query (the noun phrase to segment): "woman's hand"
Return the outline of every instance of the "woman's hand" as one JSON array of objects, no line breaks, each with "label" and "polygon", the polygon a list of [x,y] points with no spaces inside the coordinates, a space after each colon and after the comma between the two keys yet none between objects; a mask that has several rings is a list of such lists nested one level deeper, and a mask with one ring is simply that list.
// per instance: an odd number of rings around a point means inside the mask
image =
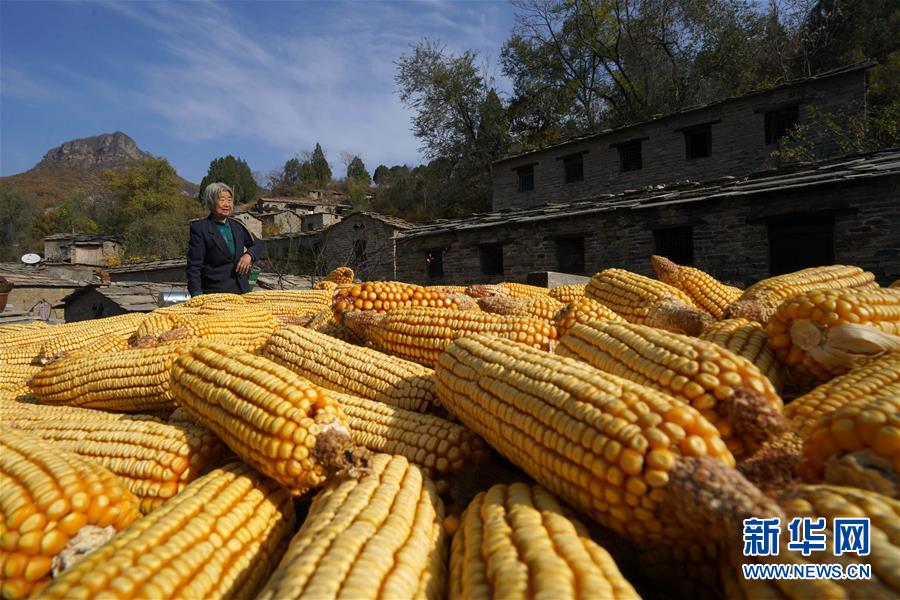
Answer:
[{"label": "woman's hand", "polygon": [[252,264],[252,256],[248,253],[244,253],[240,258],[237,263],[236,268],[236,272],[241,275],[245,275],[248,274]]}]

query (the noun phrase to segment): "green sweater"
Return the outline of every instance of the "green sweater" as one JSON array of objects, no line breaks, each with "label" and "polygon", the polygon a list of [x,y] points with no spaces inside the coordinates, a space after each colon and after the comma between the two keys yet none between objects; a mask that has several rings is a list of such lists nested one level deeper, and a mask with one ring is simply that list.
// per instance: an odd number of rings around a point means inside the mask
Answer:
[{"label": "green sweater", "polygon": [[229,250],[233,257],[235,250],[235,243],[232,230],[229,223],[227,221],[223,223],[215,223],[220,233],[224,239]]}]

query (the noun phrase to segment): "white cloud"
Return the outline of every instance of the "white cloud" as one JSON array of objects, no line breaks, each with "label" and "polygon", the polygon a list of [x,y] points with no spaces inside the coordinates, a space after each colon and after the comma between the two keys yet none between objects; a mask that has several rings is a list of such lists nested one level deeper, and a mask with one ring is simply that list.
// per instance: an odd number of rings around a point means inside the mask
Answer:
[{"label": "white cloud", "polygon": [[39,81],[24,71],[8,65],[4,65],[0,72],[0,95],[12,98],[27,99],[45,98],[51,95],[51,88],[47,85]]},{"label": "white cloud", "polygon": [[137,90],[128,98],[159,116],[171,136],[187,141],[222,140],[224,152],[231,137],[245,138],[280,149],[287,157],[299,150],[311,148],[317,141],[325,145],[333,165],[338,164],[338,151],[348,149],[358,152],[369,162],[413,162],[418,156],[418,142],[410,132],[410,114],[401,104],[394,90],[395,61],[424,35],[441,39],[454,54],[472,47],[495,58],[508,32],[484,17],[474,5],[441,2],[393,3],[315,4],[315,8],[329,14],[312,19],[308,14],[295,14],[297,5],[285,5],[285,18],[273,32],[226,5],[199,3],[117,3],[103,5],[149,29],[169,59],[135,65],[142,79]]}]

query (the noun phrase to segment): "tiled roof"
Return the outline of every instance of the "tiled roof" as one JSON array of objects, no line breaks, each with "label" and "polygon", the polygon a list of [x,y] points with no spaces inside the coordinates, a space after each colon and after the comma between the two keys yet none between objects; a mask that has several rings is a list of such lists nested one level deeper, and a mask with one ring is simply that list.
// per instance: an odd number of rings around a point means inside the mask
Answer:
[{"label": "tiled roof", "polygon": [[669,185],[659,185],[640,190],[634,190],[566,203],[553,203],[527,208],[512,208],[450,220],[439,220],[418,225],[399,234],[398,238],[411,238],[518,223],[547,220],[617,210],[635,210],[790,190],[900,174],[900,148],[849,157],[777,170],[768,170],[740,178],[728,177],[705,183],[685,182]]},{"label": "tiled roof", "polygon": [[88,235],[82,234],[74,234],[60,233],[47,236],[42,239],[47,240],[71,240],[77,243],[102,243],[108,241],[121,242],[121,239],[115,236]]},{"label": "tiled roof", "polygon": [[63,299],[68,302],[84,293],[89,289],[93,289],[127,311],[132,312],[147,312],[158,308],[158,297],[161,292],[179,291],[186,292],[186,284],[180,283],[118,282],[109,285],[97,286],[87,286],[74,292]]},{"label": "tiled roof", "polygon": [[258,277],[257,282],[257,289],[277,290],[286,289],[311,289],[313,282],[311,276],[289,275],[280,275],[276,273],[266,272],[261,272]]},{"label": "tiled roof", "polygon": [[561,142],[535,150],[510,155],[493,162],[492,164],[497,165],[506,161],[520,158],[545,151],[623,131],[633,127],[638,127],[687,113],[706,109],[721,104],[748,97],[764,94],[777,90],[802,84],[871,68],[877,63],[872,60],[867,60],[828,71],[812,76],[789,81],[769,88],[752,90],[740,95],[728,97],[704,104],[691,106],[665,115],[655,116],[649,119],[599,131],[594,133],[573,137]]},{"label": "tiled roof", "polygon": [[20,263],[0,263],[0,277],[4,278],[15,287],[78,287],[83,284],[76,281],[60,277],[49,273],[44,265],[27,265]]},{"label": "tiled roof", "polygon": [[167,269],[176,268],[186,268],[186,259],[183,258],[179,259],[174,259],[151,261],[129,264],[123,264],[105,269],[110,273],[123,273],[140,272]]}]

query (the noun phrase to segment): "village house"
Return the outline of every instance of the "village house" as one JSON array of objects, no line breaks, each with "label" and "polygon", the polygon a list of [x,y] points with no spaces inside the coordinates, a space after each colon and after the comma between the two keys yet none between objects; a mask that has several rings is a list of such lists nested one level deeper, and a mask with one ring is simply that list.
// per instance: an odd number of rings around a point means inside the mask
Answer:
[{"label": "village house", "polygon": [[50,235],[44,238],[44,260],[48,262],[95,266],[104,266],[122,256],[124,249],[121,239],[111,236],[106,236],[75,234],[63,234]]},{"label": "village house", "polygon": [[743,284],[806,267],[830,264],[853,264],[872,271],[883,285],[900,277],[900,148],[776,170],[767,170],[742,178],[726,177],[706,182],[655,186],[649,189],[596,195],[593,199],[505,209],[453,220],[440,220],[400,231],[395,235],[396,279],[427,284],[456,284],[474,282],[524,281],[532,271],[557,271],[589,276],[611,266],[651,275],[650,255],[661,254],[679,263],[698,266],[721,280]]},{"label": "village house", "polygon": [[322,272],[327,272],[340,266],[349,266],[354,269],[356,276],[363,280],[375,280],[398,279],[396,238],[400,233],[412,229],[415,225],[402,219],[371,212],[357,212],[345,217],[339,222],[325,229],[321,234],[321,244],[323,259]]},{"label": "village house", "polygon": [[550,203],[568,203],[591,199],[600,195],[683,181],[709,181],[719,177],[740,177],[763,169],[771,152],[777,148],[779,140],[795,126],[809,126],[816,157],[821,160],[840,156],[840,151],[834,142],[824,138],[823,120],[826,115],[837,118],[862,115],[865,110],[866,72],[874,63],[861,63],[814,76],[645,121],[599,132],[535,151],[507,157],[492,164],[493,210],[532,207]]}]

